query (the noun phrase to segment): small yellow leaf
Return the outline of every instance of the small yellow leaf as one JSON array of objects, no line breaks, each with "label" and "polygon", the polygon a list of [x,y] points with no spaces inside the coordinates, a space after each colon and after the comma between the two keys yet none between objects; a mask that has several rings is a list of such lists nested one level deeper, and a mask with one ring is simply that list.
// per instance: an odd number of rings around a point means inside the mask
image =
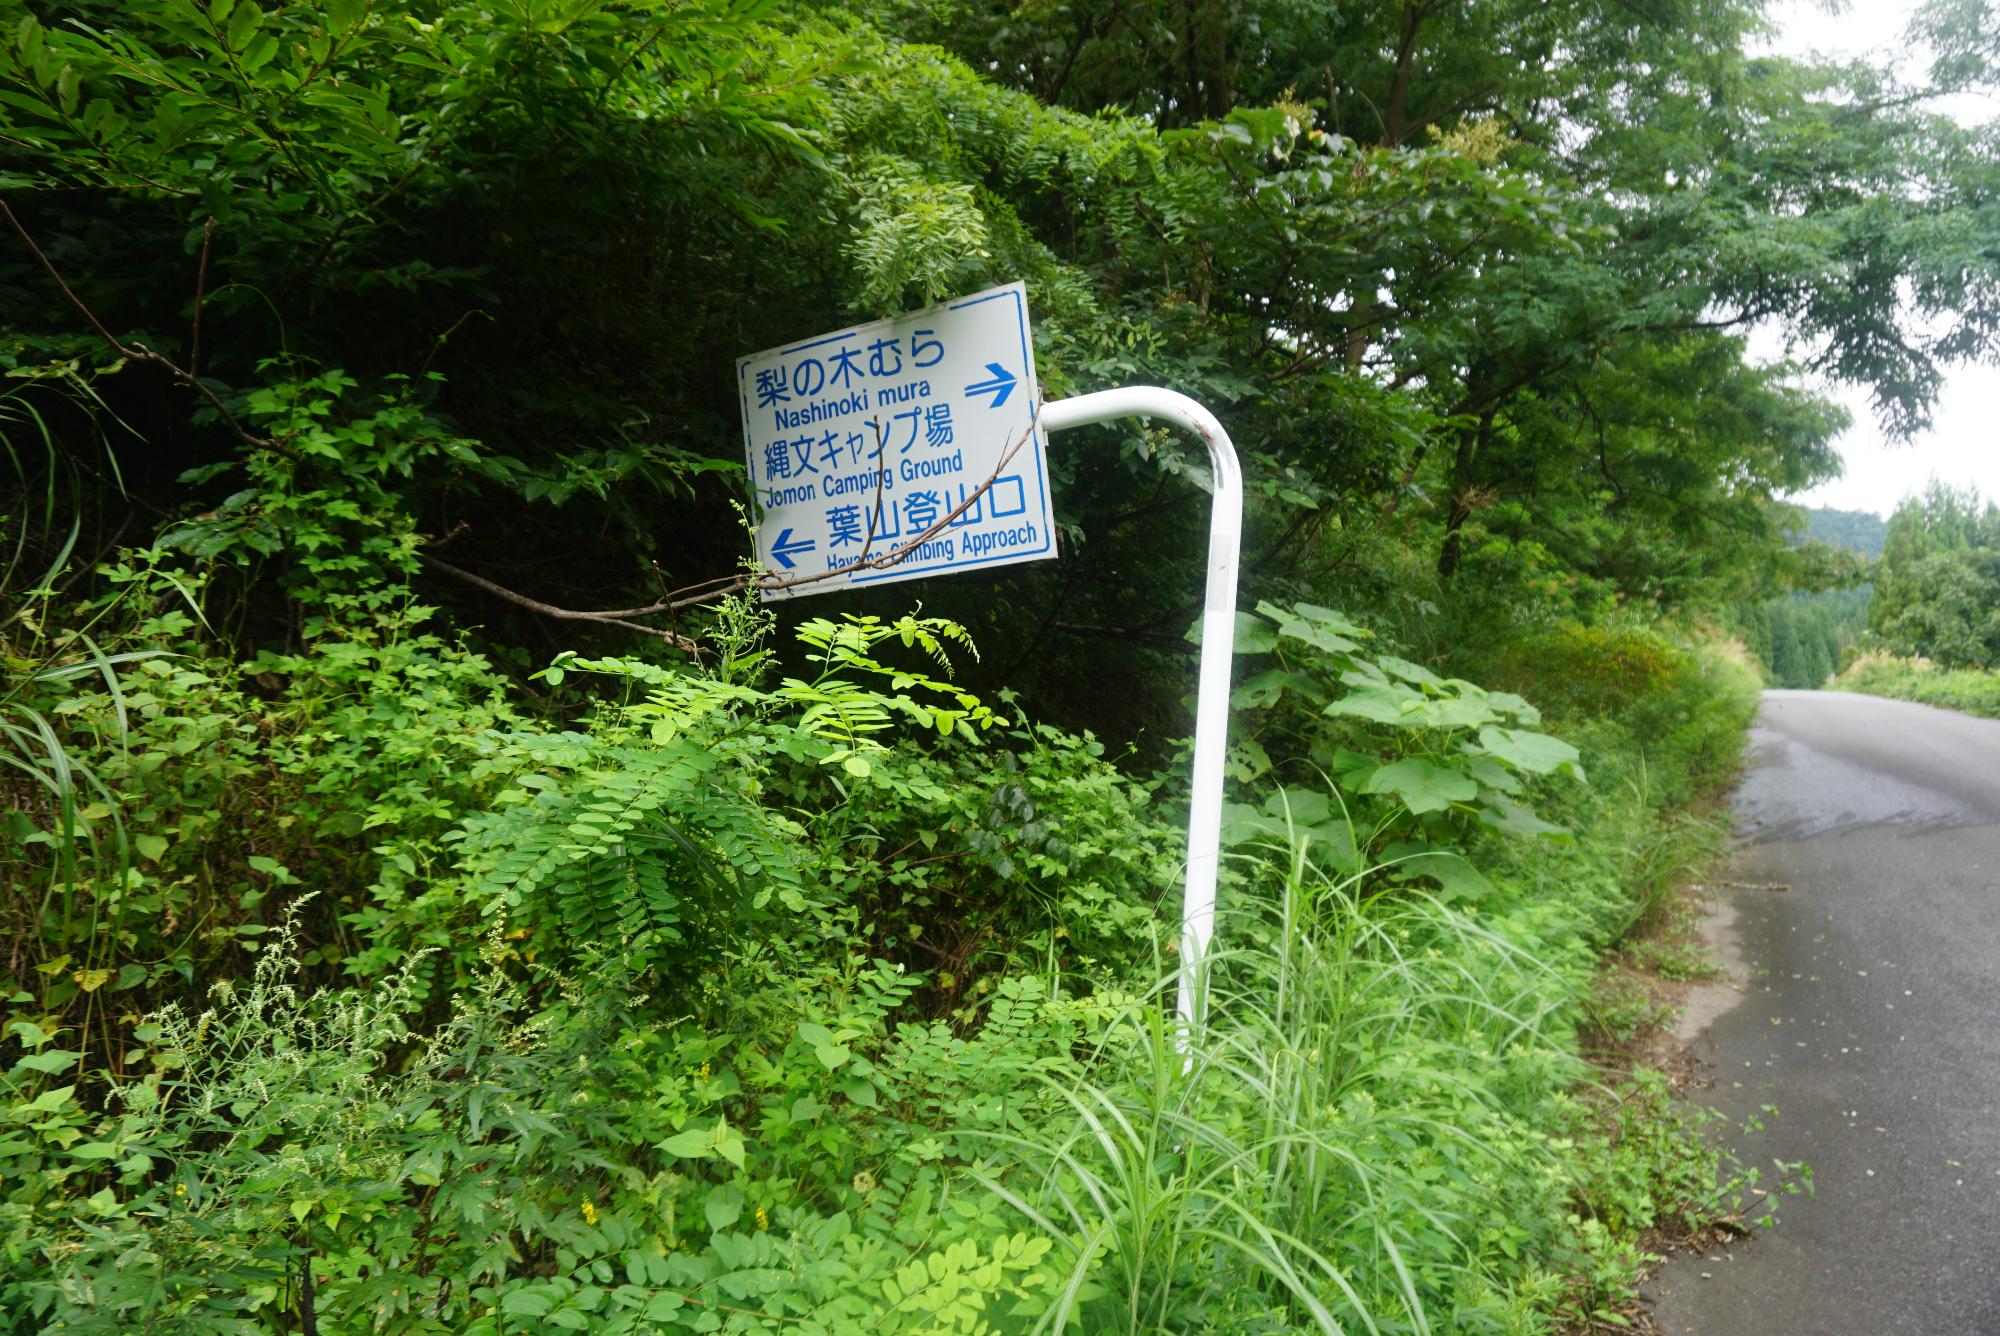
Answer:
[{"label": "small yellow leaf", "polygon": [[85,993],[92,993],[112,978],[114,971],[100,968],[73,971],[71,977]]}]

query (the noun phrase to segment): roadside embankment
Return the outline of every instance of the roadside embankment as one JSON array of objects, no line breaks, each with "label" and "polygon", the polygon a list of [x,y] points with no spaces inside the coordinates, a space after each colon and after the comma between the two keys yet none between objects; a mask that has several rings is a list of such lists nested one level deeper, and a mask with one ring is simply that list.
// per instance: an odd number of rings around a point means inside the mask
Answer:
[{"label": "roadside embankment", "polygon": [[1901,657],[1879,652],[1863,654],[1830,683],[1835,689],[1927,704],[1983,717],[2000,718],[2000,673],[1971,669],[1946,669],[1922,657]]}]

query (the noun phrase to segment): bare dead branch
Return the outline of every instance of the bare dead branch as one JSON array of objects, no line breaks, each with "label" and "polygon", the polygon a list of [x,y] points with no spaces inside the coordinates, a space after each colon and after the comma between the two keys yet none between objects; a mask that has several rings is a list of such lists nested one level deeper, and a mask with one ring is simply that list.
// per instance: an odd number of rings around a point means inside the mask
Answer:
[{"label": "bare dead branch", "polygon": [[442,572],[512,603],[553,619],[575,621],[589,621],[618,626],[658,638],[679,650],[698,657],[700,652],[698,642],[672,631],[645,625],[613,613],[569,609],[550,604],[507,588],[485,578],[464,570],[429,553],[419,553],[423,560]]}]

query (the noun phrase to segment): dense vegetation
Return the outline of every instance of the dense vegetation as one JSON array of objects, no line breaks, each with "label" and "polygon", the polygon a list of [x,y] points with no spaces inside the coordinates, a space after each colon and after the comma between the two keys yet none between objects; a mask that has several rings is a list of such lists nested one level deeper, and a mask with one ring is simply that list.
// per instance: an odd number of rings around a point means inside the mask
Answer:
[{"label": "dense vegetation", "polygon": [[1992,669],[2000,665],[2000,508],[1976,495],[1933,482],[1924,493],[1906,499],[1891,517],[1868,615],[1872,642],[1892,654],[1928,658],[1948,668]]},{"label": "dense vegetation", "polygon": [[1977,714],[2000,716],[2000,587],[2000,510],[1968,489],[1963,491],[1933,481],[1924,492],[1904,500],[1889,520],[1882,556],[1874,568],[1874,596],[1869,605],[1865,651],[1845,666],[1836,684],[1840,688],[1918,701]]},{"label": "dense vegetation", "polygon": [[1876,512],[1843,510],[1829,507],[1806,507],[1805,512],[1805,539],[1823,543],[1832,548],[1853,553],[1864,560],[1871,561],[1881,557],[1887,540],[1888,523]]},{"label": "dense vegetation", "polygon": [[[0,966],[0,1319],[9,1331],[1526,1331],[1619,1318],[1645,1229],[1732,1209],[1656,1079],[1603,1076],[1579,1058],[1593,969],[1709,838],[1687,807],[1729,777],[1752,698],[1749,674],[1697,640],[1703,616],[1822,568],[1790,546],[1783,494],[1828,475],[1840,413],[1744,353],[1751,322],[1782,320],[1823,373],[1872,385],[1893,429],[1917,426],[1944,364],[1983,352],[2000,307],[1990,246],[1994,149],[1876,71],[1750,57],[1751,0],[1060,6],[691,0],[0,1],[0,427],[7,445]],[[1212,1020],[1182,1054],[1169,1007],[1204,467],[1168,432],[1109,428],[1054,453],[1060,560],[768,611],[747,590],[732,355],[1016,277],[1028,283],[1048,393],[1160,381],[1218,407],[1243,451],[1252,500]],[[1986,6],[1953,0],[1925,11],[1942,87],[1993,85]]]}]

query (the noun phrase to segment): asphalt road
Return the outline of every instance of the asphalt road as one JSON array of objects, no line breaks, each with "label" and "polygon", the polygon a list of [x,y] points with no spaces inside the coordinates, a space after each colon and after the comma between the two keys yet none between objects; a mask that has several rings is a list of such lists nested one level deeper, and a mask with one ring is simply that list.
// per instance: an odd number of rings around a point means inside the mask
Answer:
[{"label": "asphalt road", "polygon": [[[1646,1289],[1669,1336],[1775,1336],[2000,1335],[2000,724],[1910,704],[1842,693],[1766,692],[1735,809],[1743,842],[1734,879],[1790,889],[1720,889],[1719,944],[1732,964],[1733,984],[1698,990],[1682,1028],[1716,1082],[1709,1101],[1730,1119],[1729,1142],[1748,1164],[1806,1161],[1816,1178],[1816,1195],[1782,1199],[1778,1228],[1725,1250],[1672,1258]],[[1742,1129],[1766,1104],[1780,1111],[1757,1132]]]}]

